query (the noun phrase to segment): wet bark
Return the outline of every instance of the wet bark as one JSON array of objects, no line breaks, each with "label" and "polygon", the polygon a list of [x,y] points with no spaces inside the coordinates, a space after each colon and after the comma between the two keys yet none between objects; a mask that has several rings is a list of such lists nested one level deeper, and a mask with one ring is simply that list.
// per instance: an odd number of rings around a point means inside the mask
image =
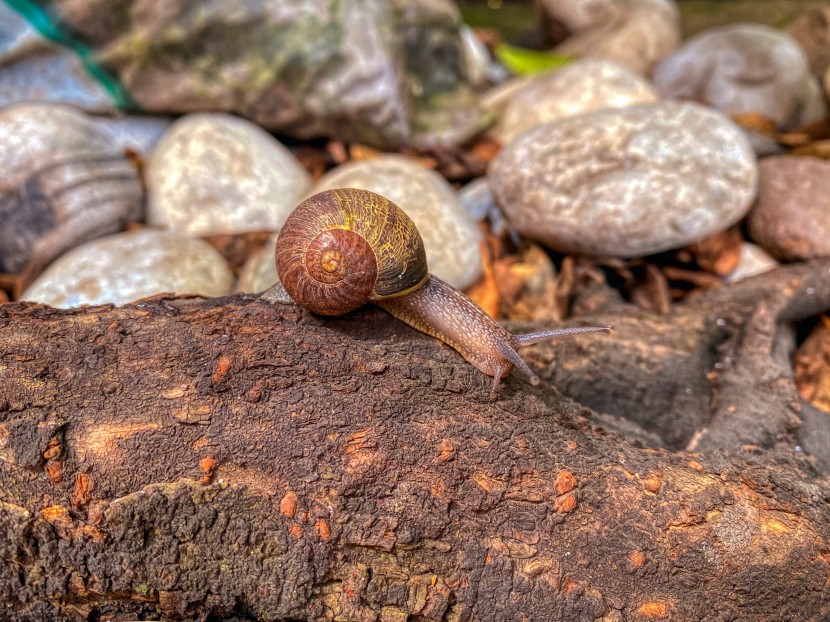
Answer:
[{"label": "wet bark", "polygon": [[[820,304],[803,302],[830,285],[812,283],[830,263],[780,272],[782,303],[765,307],[762,323],[750,287],[688,306],[680,324],[649,317],[652,339],[641,344],[636,359],[634,338],[623,331],[646,316],[620,306],[614,336],[589,336],[527,353],[537,370],[552,361],[577,376],[610,377],[606,369],[616,343],[617,365],[651,370],[654,384],[673,374],[720,391],[688,430],[669,435],[670,413],[694,411],[679,389],[660,426],[621,423],[624,406],[600,418],[547,385],[533,388],[517,377],[508,377],[497,400],[489,399],[489,381],[445,345],[411,330],[375,308],[328,320],[252,298],[156,300],[122,308],[99,307],[66,312],[20,303],[0,305],[0,595],[4,620],[229,617],[270,620],[496,620],[823,619],[830,616],[830,485],[812,471],[813,464],[786,442],[795,432],[790,409],[762,436],[766,445],[748,453],[741,433],[718,432],[724,447],[696,454],[664,449],[713,437],[724,411],[725,373],[709,373],[728,349],[745,352],[754,334],[776,342],[774,325],[812,313]],[[660,393],[639,380],[627,387],[645,397]],[[580,383],[551,371],[566,392]],[[761,379],[772,395],[787,382]],[[619,383],[620,404],[635,403]],[[585,352],[602,354],[590,366]],[[628,441],[609,429],[631,433]]]}]

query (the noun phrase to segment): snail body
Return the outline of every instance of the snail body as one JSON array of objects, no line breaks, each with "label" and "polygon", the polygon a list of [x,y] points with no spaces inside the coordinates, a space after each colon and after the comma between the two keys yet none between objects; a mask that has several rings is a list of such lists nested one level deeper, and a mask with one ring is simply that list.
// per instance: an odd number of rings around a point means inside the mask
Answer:
[{"label": "snail body", "polygon": [[448,344],[483,373],[493,378],[492,393],[496,393],[500,380],[515,366],[535,385],[540,381],[517,351],[519,347],[568,335],[609,330],[606,326],[549,330],[523,335],[513,335],[496,322],[463,293],[428,273],[423,243],[414,224],[404,212],[384,197],[368,191],[349,188],[322,192],[303,201],[287,219],[277,241],[275,257],[281,284],[262,294],[265,299],[278,302],[294,301],[313,312],[325,315],[338,315],[350,311],[367,302],[372,302],[407,324]]}]

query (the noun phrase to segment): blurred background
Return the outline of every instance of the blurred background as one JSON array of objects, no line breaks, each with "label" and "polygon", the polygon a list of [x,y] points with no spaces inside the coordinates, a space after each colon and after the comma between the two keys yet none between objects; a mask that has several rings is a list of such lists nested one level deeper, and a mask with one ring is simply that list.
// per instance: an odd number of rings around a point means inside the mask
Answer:
[{"label": "blurred background", "polygon": [[813,1],[520,0],[284,0],[235,2],[203,0],[0,0],[0,297],[59,306],[128,302],[166,292],[211,296],[263,291],[277,280],[272,258],[274,236],[290,211],[306,196],[331,187],[362,187],[386,195],[411,215],[425,240],[431,271],[467,292],[495,317],[533,321],[566,319],[583,284],[605,282],[625,300],[662,314],[689,296],[794,261],[830,253],[827,97],[830,87],[830,3]]}]

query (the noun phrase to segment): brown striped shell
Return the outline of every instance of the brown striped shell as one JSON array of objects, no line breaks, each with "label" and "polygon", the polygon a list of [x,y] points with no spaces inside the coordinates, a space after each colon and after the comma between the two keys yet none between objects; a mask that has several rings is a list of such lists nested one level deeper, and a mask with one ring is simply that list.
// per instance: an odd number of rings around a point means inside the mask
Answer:
[{"label": "brown striped shell", "polygon": [[321,192],[303,201],[290,215],[282,228],[276,244],[276,267],[282,286],[295,301],[315,313],[326,315],[338,315],[353,310],[368,301],[374,301],[405,294],[422,285],[428,276],[426,257],[422,240],[413,222],[403,211],[385,197],[368,191],[348,188]]}]

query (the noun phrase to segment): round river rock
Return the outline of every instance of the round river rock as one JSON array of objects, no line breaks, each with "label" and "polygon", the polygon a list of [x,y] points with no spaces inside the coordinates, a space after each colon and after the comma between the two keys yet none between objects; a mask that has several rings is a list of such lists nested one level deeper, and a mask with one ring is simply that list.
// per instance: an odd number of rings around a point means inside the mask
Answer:
[{"label": "round river rock", "polygon": [[426,168],[412,158],[396,155],[385,155],[373,159],[348,163],[335,168],[320,179],[313,188],[311,194],[331,189],[352,187],[375,192],[387,198],[405,211],[415,224],[424,241],[429,271],[460,290],[476,283],[482,273],[482,266],[480,245],[482,236],[474,219],[461,204],[452,187],[440,174]]},{"label": "round river rock", "polygon": [[560,252],[603,256],[636,257],[686,245],[733,225],[748,211],[755,195],[757,175],[755,156],[741,131],[722,114],[695,104],[673,102],[588,113],[533,128],[512,141],[492,162],[487,174],[496,200],[519,232]]},{"label": "round river rock", "polygon": [[233,276],[222,255],[206,242],[172,232],[147,229],[113,235],[80,246],[60,257],[25,291],[22,299],[64,308],[76,307],[85,304],[123,304],[160,293],[195,294],[206,296],[219,296],[229,294],[233,283]]},{"label": "round river rock", "polygon": [[784,260],[804,260],[819,256],[830,256],[830,162],[814,157],[776,156],[762,160],[759,169],[759,184],[758,199],[748,218],[749,233],[752,239],[776,258]]},{"label": "round river rock", "polygon": [[127,223],[141,218],[144,196],[138,172],[115,144],[111,135],[98,127],[88,115],[68,106],[53,104],[21,104],[0,108],[0,272],[19,273],[29,265],[44,266],[65,251],[86,241],[120,231]]},{"label": "round river rock", "polygon": [[148,223],[171,228],[186,234],[195,236],[279,229],[310,186],[310,176],[290,151],[260,127],[246,120],[221,113],[200,113],[188,115],[175,122],[159,141],[147,163],[146,174],[148,190]]},{"label": "round river rock", "polygon": [[826,110],[817,80],[810,72],[804,52],[792,37],[773,28],[758,24],[735,24],[706,31],[690,39],[657,67],[654,73],[654,82],[663,98],[690,99],[705,103],[729,115],[744,113],[759,113],[773,121],[778,127],[789,128],[821,120]]},{"label": "round river rock", "polygon": [[589,111],[612,108],[620,108],[634,105],[656,103],[659,99],[654,88],[641,76],[611,62],[599,60],[586,60],[575,62],[558,70],[539,75],[512,97],[506,107],[495,132],[497,138],[504,144],[524,131],[538,125]]}]

